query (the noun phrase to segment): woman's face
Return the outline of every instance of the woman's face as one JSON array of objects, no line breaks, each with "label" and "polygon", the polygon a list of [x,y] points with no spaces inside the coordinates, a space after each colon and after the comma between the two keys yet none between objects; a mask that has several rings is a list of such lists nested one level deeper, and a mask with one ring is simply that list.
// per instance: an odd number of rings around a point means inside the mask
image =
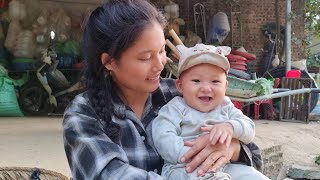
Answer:
[{"label": "woman's face", "polygon": [[134,94],[149,93],[155,91],[159,86],[160,73],[163,69],[166,62],[165,41],[163,30],[161,26],[157,23],[153,23],[144,30],[141,35],[134,43],[132,47],[124,51],[119,61],[113,61],[108,65],[106,65],[107,69],[111,70],[113,79],[117,84],[121,90],[125,94]]}]

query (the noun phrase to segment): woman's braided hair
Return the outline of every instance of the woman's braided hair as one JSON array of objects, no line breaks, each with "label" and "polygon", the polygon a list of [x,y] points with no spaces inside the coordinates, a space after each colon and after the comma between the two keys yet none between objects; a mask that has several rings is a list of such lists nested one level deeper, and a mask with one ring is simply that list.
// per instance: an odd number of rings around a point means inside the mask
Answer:
[{"label": "woman's braided hair", "polygon": [[117,88],[108,70],[104,66],[101,61],[101,54],[106,52],[109,56],[108,62],[112,58],[117,61],[121,58],[122,53],[133,45],[134,41],[138,38],[146,27],[152,25],[152,23],[158,23],[164,27],[166,25],[166,21],[163,15],[155,7],[145,0],[109,0],[108,2],[94,10],[88,20],[84,32],[82,42],[82,51],[86,66],[84,73],[86,83],[86,87],[90,101],[96,113],[105,125],[105,132],[113,141],[117,141],[119,137],[119,126],[112,122],[111,117],[114,109],[112,101],[116,97],[118,97]]}]

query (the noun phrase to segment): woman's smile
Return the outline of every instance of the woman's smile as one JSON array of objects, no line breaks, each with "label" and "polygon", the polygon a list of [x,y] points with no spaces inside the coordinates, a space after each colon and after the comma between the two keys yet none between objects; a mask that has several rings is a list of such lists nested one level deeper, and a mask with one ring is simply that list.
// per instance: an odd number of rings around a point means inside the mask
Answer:
[{"label": "woman's smile", "polygon": [[152,77],[147,77],[146,80],[148,81],[155,82],[159,82],[160,76],[160,74],[157,75]]}]

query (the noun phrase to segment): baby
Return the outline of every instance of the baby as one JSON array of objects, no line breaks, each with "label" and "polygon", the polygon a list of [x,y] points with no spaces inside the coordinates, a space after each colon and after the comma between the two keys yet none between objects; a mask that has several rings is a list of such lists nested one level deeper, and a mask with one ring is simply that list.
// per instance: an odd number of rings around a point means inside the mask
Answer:
[{"label": "baby", "polygon": [[[228,173],[235,170],[245,173],[246,168],[251,169],[247,172],[251,174],[252,167],[236,164],[228,164],[217,171],[213,172],[208,172],[199,177],[196,170],[192,173],[187,173],[185,169],[186,165],[179,160],[190,148],[184,145],[184,141],[190,141],[200,136],[205,133],[210,133],[209,137],[212,144],[220,143],[229,146],[232,138],[238,139],[243,143],[249,143],[254,139],[255,133],[255,127],[254,122],[235,107],[229,98],[224,95],[228,85],[227,76],[230,67],[229,63],[225,55],[230,54],[230,47],[224,46],[218,47],[201,44],[198,44],[193,47],[189,48],[178,44],[177,49],[180,54],[178,69],[178,76],[176,82],[176,86],[182,96],[174,98],[160,109],[158,116],[153,122],[152,127],[152,135],[155,146],[159,154],[161,155],[165,162],[162,172],[163,176],[169,179],[177,180],[182,179],[196,179],[227,180],[232,178]],[[207,126],[214,126],[210,132],[204,132]],[[250,179],[250,175],[245,179]]]}]

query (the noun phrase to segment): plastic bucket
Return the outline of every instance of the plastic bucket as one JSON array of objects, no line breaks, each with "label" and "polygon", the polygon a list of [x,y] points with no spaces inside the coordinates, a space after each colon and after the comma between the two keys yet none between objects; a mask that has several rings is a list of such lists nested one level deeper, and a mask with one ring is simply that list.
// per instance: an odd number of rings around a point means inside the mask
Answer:
[{"label": "plastic bucket", "polygon": [[299,70],[289,70],[286,75],[287,78],[300,78],[301,76],[301,71]]}]

